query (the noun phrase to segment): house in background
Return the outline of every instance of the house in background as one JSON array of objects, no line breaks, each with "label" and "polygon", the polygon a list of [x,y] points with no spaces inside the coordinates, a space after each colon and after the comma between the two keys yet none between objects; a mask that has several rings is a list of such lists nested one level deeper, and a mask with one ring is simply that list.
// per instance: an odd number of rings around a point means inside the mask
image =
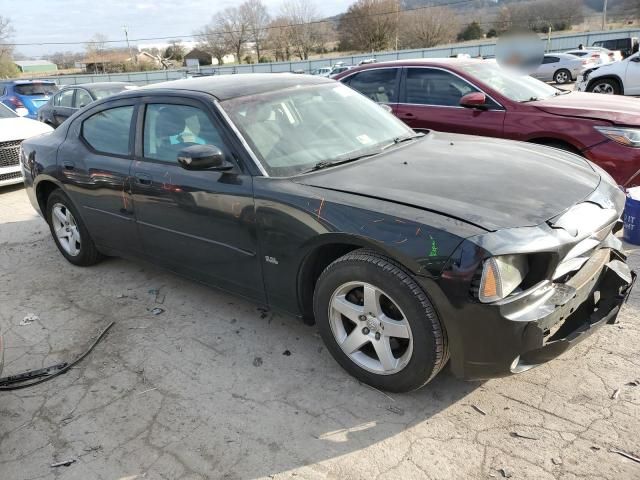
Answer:
[{"label": "house in background", "polygon": [[213,60],[211,55],[201,50],[195,48],[184,55],[184,66],[191,67],[196,67],[201,66],[212,65]]},{"label": "house in background", "polygon": [[21,73],[49,73],[56,72],[58,69],[57,65],[49,61],[43,60],[22,60],[18,61],[14,61],[14,63]]}]

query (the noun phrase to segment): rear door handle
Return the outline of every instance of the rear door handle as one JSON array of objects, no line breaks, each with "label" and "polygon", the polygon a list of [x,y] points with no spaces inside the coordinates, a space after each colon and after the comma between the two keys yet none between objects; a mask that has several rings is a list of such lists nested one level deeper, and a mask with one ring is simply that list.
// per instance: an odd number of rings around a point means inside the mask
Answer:
[{"label": "rear door handle", "polygon": [[68,161],[64,161],[63,164],[65,170],[74,170],[75,168],[75,164],[72,162]]},{"label": "rear door handle", "polygon": [[409,112],[405,112],[407,113],[403,113],[400,115],[404,118],[413,118],[415,115]]},{"label": "rear door handle", "polygon": [[137,183],[145,186],[149,186],[152,185],[152,178],[150,175],[142,173],[136,173],[135,175],[136,181]]}]

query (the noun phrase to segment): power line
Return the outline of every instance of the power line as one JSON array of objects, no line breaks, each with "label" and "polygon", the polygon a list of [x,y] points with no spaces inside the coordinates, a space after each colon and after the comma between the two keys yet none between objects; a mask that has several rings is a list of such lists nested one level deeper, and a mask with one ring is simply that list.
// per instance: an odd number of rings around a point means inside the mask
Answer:
[{"label": "power line", "polygon": [[[20,43],[3,43],[3,45],[16,47],[21,46],[69,45],[83,45],[125,43],[126,39],[110,40],[98,41],[90,40],[86,41],[64,42],[42,42]],[[400,13],[410,12],[440,7],[446,7],[460,5],[474,2],[476,0],[456,0],[456,1],[434,4],[403,10]],[[198,33],[191,34],[129,39],[130,42],[165,40],[180,38],[195,38],[203,35]],[[314,21],[295,23],[285,25],[271,26],[264,27],[261,31],[267,31],[272,29],[287,28],[312,25],[318,25],[326,23],[333,23],[329,20],[318,20]],[[362,18],[395,14],[396,10],[386,12],[379,12],[353,17],[356,18]],[[210,32],[205,35],[223,35],[226,33],[241,33],[237,30],[223,32]]]}]

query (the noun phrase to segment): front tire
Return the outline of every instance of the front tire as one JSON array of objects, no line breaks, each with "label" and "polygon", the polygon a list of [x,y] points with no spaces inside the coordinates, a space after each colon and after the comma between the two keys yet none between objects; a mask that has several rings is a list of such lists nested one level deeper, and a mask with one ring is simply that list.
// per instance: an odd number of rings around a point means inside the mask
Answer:
[{"label": "front tire", "polygon": [[592,83],[589,88],[589,92],[596,93],[612,95],[618,95],[622,93],[622,90],[618,81],[614,79],[604,78],[606,79],[597,80]]},{"label": "front tire", "polygon": [[556,84],[564,84],[570,82],[572,79],[570,71],[565,69],[561,69],[554,73],[554,80]]},{"label": "front tire", "polygon": [[99,262],[103,258],[95,246],[83,221],[75,207],[65,193],[58,189],[50,194],[47,202],[46,217],[52,235],[57,247],[64,257],[71,263],[78,266],[90,266]]},{"label": "front tire", "polygon": [[320,333],[328,349],[339,364],[348,372],[359,380],[379,389],[395,392],[404,392],[418,389],[434,378],[447,362],[448,354],[446,334],[426,294],[405,269],[391,259],[372,251],[363,249],[351,252],[336,260],[325,269],[316,285],[314,297],[314,313]]}]

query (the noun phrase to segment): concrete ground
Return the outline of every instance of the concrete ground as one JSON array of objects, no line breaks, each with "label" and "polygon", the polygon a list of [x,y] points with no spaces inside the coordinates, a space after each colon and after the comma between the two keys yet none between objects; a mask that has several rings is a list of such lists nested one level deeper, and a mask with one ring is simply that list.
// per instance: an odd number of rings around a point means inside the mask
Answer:
[{"label": "concrete ground", "polygon": [[[532,479],[640,479],[640,464],[611,450],[615,448],[640,457],[640,385],[640,326],[638,320],[640,289],[636,290],[620,316],[620,324],[606,327],[554,362],[516,377],[466,384],[443,371],[428,387],[410,394],[385,394],[356,382],[333,361],[314,329],[290,317],[260,311],[252,304],[140,263],[112,258],[90,269],[69,265],[57,251],[43,220],[33,211],[21,187],[0,190],[0,328],[7,342],[5,375],[74,358],[113,319],[116,323],[104,339],[81,364],[54,380],[22,391],[0,392],[0,479],[215,479],[290,478],[315,479],[471,479],[493,478]],[[640,267],[640,251],[630,246],[631,264]],[[29,312],[40,318],[32,323],[20,325]],[[70,466],[51,467],[55,462],[75,460]],[[166,310],[157,316],[150,312],[155,306]]]}]

